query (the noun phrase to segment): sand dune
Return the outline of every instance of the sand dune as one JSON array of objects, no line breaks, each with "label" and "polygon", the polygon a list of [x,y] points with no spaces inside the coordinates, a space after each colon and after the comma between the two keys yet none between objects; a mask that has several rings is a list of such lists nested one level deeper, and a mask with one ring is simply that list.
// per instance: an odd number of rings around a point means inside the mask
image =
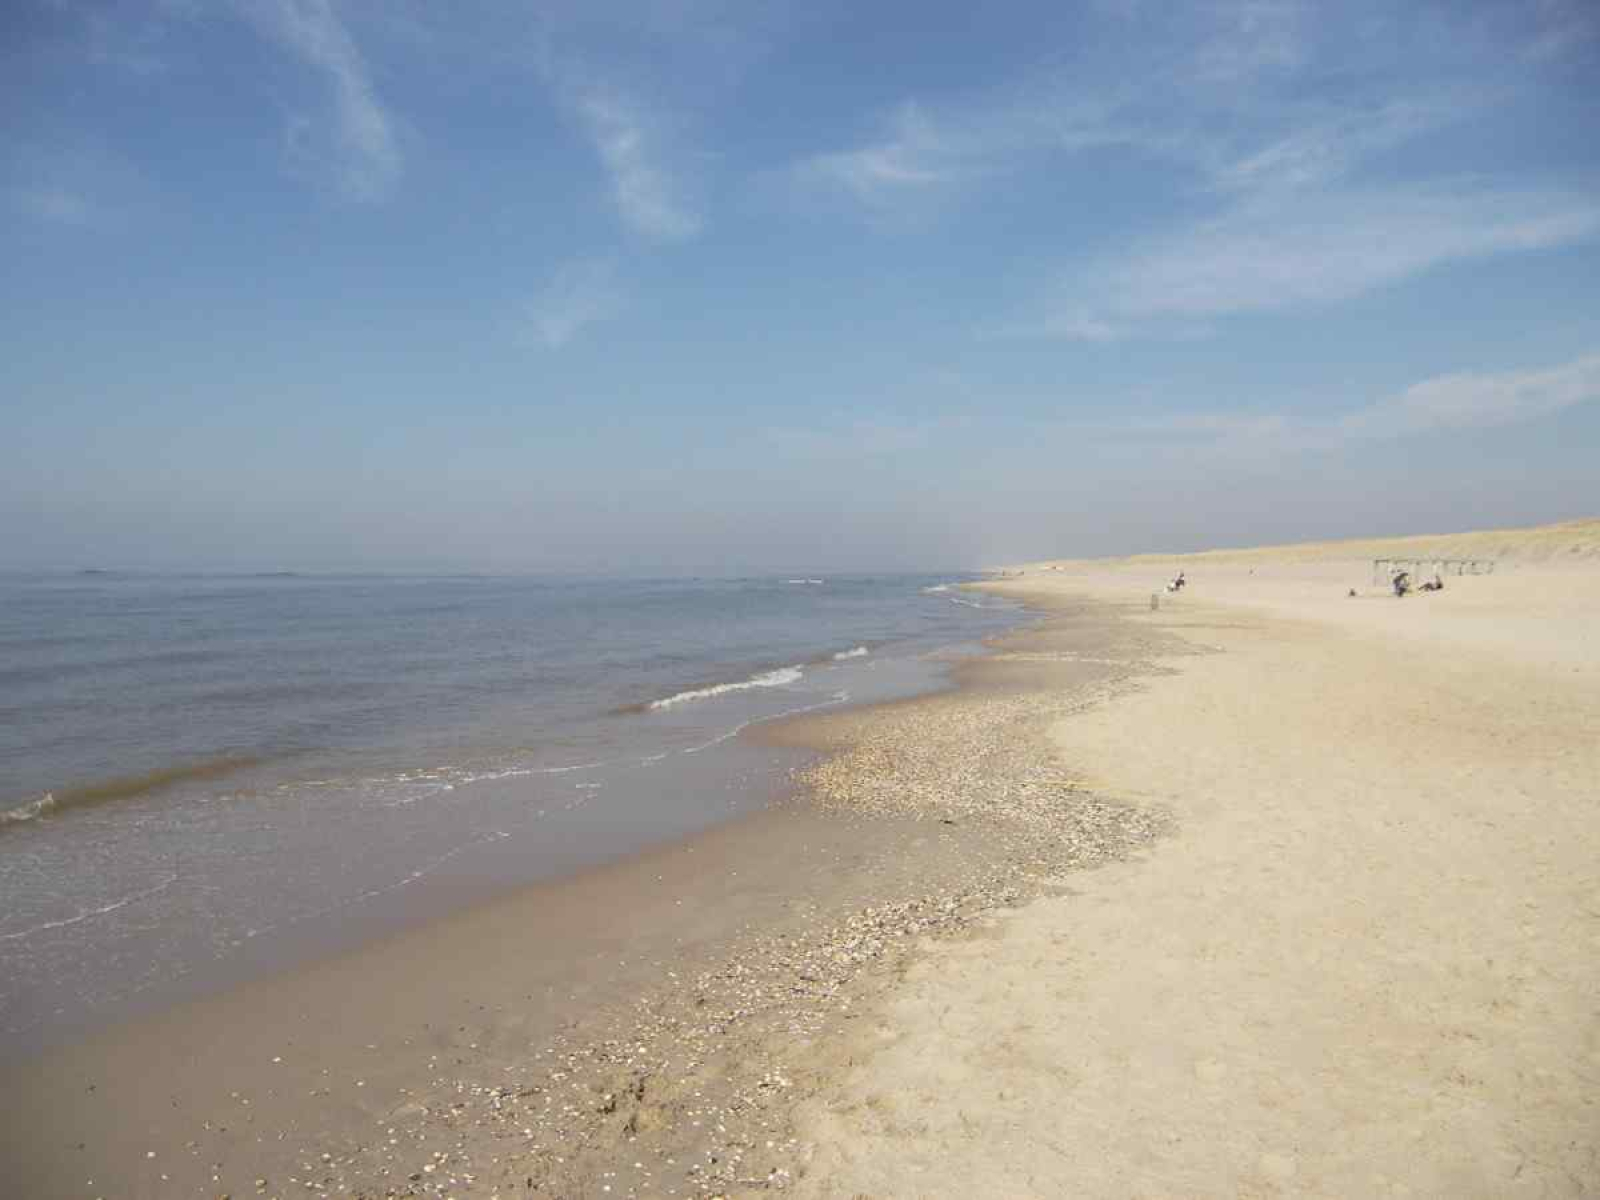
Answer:
[{"label": "sand dune", "polygon": [[1503,559],[1511,563],[1589,562],[1600,558],[1600,518],[1589,518],[1536,527],[1446,534],[1338,540],[1271,546],[1211,550],[1180,554],[1149,553],[1110,559],[1047,560],[1027,565],[1033,569],[1138,566],[1142,564],[1215,564],[1306,563],[1382,557],[1440,557]]}]

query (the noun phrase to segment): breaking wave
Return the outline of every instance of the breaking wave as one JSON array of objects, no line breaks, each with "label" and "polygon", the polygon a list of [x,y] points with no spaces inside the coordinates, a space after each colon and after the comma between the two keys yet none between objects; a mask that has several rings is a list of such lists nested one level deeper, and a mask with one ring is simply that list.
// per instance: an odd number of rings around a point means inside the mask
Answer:
[{"label": "breaking wave", "polygon": [[799,666],[789,666],[762,673],[741,681],[711,685],[687,690],[653,702],[648,706],[650,710],[662,710],[682,703],[710,698],[729,693],[759,688],[779,687],[799,681],[804,674]]},{"label": "breaking wave", "polygon": [[39,798],[0,812],[0,824],[32,820],[56,808],[56,801],[53,794],[48,792]]},{"label": "breaking wave", "polygon": [[141,796],[182,784],[219,778],[260,764],[262,760],[254,756],[223,756],[207,760],[161,768],[142,773],[113,778],[75,788],[54,790],[36,799],[0,812],[0,829],[8,824],[27,821],[68,809],[93,806]]},{"label": "breaking wave", "polygon": [[854,648],[836,653],[832,655],[832,659],[836,661],[864,657],[869,654],[869,650],[865,645],[853,647]]}]

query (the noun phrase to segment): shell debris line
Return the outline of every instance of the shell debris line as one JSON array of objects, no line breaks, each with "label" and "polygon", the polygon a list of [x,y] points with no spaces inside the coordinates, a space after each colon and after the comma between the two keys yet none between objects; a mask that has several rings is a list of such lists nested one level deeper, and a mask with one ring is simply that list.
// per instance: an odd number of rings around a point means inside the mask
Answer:
[{"label": "shell debris line", "polygon": [[[1047,892],[1066,873],[1124,858],[1169,830],[1165,815],[1096,795],[1075,779],[1044,733],[1058,719],[1133,686],[1146,664],[1129,652],[1074,686],[963,689],[841,716],[850,724],[844,750],[798,773],[804,802],[868,820],[914,818],[926,839],[955,848],[935,875],[905,874],[847,912],[807,912],[792,928],[746,931],[699,968],[663,962],[660,983],[622,1011],[594,1015],[551,1044],[530,1048],[520,1061],[478,1065],[475,1075],[440,1073],[401,1102],[364,1145],[308,1147],[296,1192],[364,1197],[471,1196],[728,1196],[787,1190],[805,1157],[788,1116],[842,1062],[828,1034],[864,1016],[931,940],[980,933],[995,911]],[[1033,667],[1055,657],[1035,645],[1052,627],[1048,621],[1006,643]]]}]

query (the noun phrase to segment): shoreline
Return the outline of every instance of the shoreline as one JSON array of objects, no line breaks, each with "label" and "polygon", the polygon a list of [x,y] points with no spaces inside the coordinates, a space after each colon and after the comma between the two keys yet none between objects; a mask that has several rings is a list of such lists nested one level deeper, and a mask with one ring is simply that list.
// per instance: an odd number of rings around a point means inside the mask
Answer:
[{"label": "shoreline", "polygon": [[[328,1081],[290,1076],[259,1043],[231,1078],[224,1033],[263,1016],[240,1009],[207,1047],[190,1027],[41,1075],[50,1103],[33,1110],[6,1088],[0,1124],[33,1195],[86,1194],[69,1173],[90,1161],[125,1173],[104,1195],[393,1196],[871,1194],[1195,1194],[1567,1194],[1600,1148],[1580,1134],[1600,1032],[1582,1001],[1600,982],[1575,966],[1586,947],[1584,872],[1600,851],[1581,782],[1600,783],[1600,749],[1571,732],[1600,721],[1600,646],[1581,634],[1600,600],[1593,564],[1524,565],[1399,603],[1360,583],[1361,563],[1252,560],[1191,570],[1190,591],[1151,607],[1159,563],[1069,564],[976,585],[1038,605],[1040,620],[990,640],[987,656],[955,667],[952,691],[788,720],[751,741],[818,751],[800,799],[662,853],[653,871],[620,867],[574,911],[609,920],[616,941],[585,965],[547,963],[565,1009],[519,987],[531,897],[435,931],[434,958],[387,949],[347,977],[346,1024],[315,1049]],[[86,1116],[86,1069],[109,1065],[122,1114],[83,1148],[43,1145]],[[676,900],[693,896],[702,940],[686,939]],[[652,919],[663,936],[656,952],[624,950]],[[1484,883],[1516,878],[1520,911]],[[393,1017],[392,1038],[364,1040]]]},{"label": "shoreline", "polygon": [[[1015,606],[993,601],[975,613],[922,591],[933,577],[891,574],[842,578],[828,588],[795,589],[772,579],[649,581],[324,582],[291,588],[205,587],[180,580],[63,590],[31,575],[5,593],[16,714],[4,741],[17,769],[5,792],[23,798],[54,788],[55,809],[25,821],[0,819],[6,906],[0,917],[0,1058],[9,1059],[159,1007],[331,954],[521,886],[681,837],[766,801],[791,764],[736,739],[741,727],[804,709],[937,688],[939,668],[922,654],[1015,624]],[[71,794],[110,782],[106,803],[71,805]],[[255,765],[218,775],[195,764],[235,762],[254,755]],[[698,695],[630,717],[616,708]],[[75,629],[86,638],[76,650],[55,636]]]},{"label": "shoreline", "polygon": [[[1600,846],[1593,804],[1600,780],[1600,644],[1591,636],[1600,593],[1594,541],[1571,548],[1534,536],[1529,558],[1503,561],[1493,575],[1449,579],[1443,592],[1398,600],[1370,582],[1370,557],[1340,560],[1303,553],[1062,564],[991,585],[1015,595],[1050,591],[1122,604],[1130,622],[1183,641],[1136,690],[1052,724],[1049,738],[1092,788],[1125,802],[1169,807],[1181,830],[1140,857],[1067,879],[1070,888],[999,915],[989,940],[932,948],[836,1051],[842,1065],[800,1107],[795,1120],[804,1165],[796,1195],[1124,1196],[1588,1196],[1600,1178],[1594,1067],[1600,1063],[1600,909],[1593,868]],[[1190,586],[1177,596],[1159,592],[1170,567],[1183,567]]]},{"label": "shoreline", "polygon": [[[570,1055],[588,1068],[561,1072],[565,1079],[609,1079],[627,1066],[614,1048],[646,1028],[678,1057],[687,1043],[706,1047],[681,1079],[665,1088],[657,1065],[643,1124],[655,1123],[656,1158],[698,1163],[676,1186],[685,1196],[732,1184],[733,1142],[694,1123],[721,1098],[720,1126],[758,1111],[747,1066],[767,1039],[789,1042],[888,971],[925,935],[969,929],[996,906],[1017,902],[1073,857],[1092,862],[1125,848],[1124,811],[1092,806],[1075,845],[1058,854],[1042,844],[1036,828],[969,807],[947,822],[843,792],[884,775],[876,762],[806,779],[818,801],[795,799],[628,860],[527,889],[353,952],[102,1032],[7,1069],[0,1121],[8,1130],[8,1176],[39,1196],[83,1193],[70,1179],[100,1179],[109,1196],[302,1191],[311,1181],[355,1194],[442,1194],[421,1161],[403,1162],[402,1146],[495,1160],[502,1179],[583,1192],[632,1153],[604,1135],[613,1112],[587,1102],[588,1082],[557,1090],[546,1077],[551,1056]],[[837,712],[795,717],[750,731],[752,741],[834,754],[888,721],[941,722],[964,744],[973,707],[987,707],[990,724],[1014,725],[1051,689],[1017,647],[1063,619],[1044,613],[953,671],[950,689]],[[517,1154],[494,1154],[508,1110],[527,1112],[535,1095],[544,1138],[526,1137]],[[455,1129],[461,1092],[490,1102],[470,1135]],[[995,749],[1001,776],[1041,768],[1016,754],[1016,738]],[[518,1072],[544,1080],[512,1106],[499,1081]],[[1087,671],[1062,658],[1052,680],[1114,673],[1103,656]],[[702,995],[743,1001],[711,1013],[684,998],[691,975]],[[1077,640],[1103,641],[1111,623],[1101,613],[1084,619]],[[507,951],[538,954],[539,963],[506,964]],[[136,1118],[120,1109],[130,1090],[142,1098]],[[440,1186],[466,1187],[461,1167]],[[583,1101],[549,1108],[576,1088]],[[397,1134],[373,1141],[376,1122]]]},{"label": "shoreline", "polygon": [[[0,952],[18,947],[16,970],[0,983],[0,1065],[23,1061],[48,1049],[167,1009],[338,956],[542,883],[572,878],[591,868],[632,858],[778,802],[792,790],[790,776],[812,751],[765,746],[740,734],[804,712],[872,703],[874,697],[931,694],[951,686],[946,673],[920,653],[888,653],[849,681],[822,679],[808,694],[712,716],[707,733],[677,739],[690,745],[583,765],[577,775],[564,768],[493,772],[452,783],[422,803],[406,797],[393,809],[361,807],[325,819],[284,786],[213,807],[202,800],[188,818],[198,822],[219,811],[219,828],[244,827],[254,858],[231,870],[228,843],[216,834],[200,846],[200,869],[192,872],[183,846],[176,843],[152,880],[104,888],[107,902],[10,922]],[[74,946],[58,987],[50,988],[54,931],[125,909],[132,918],[131,937],[119,943],[114,927],[93,947]],[[47,862],[69,867],[95,832],[68,813],[62,827],[23,831],[10,852],[29,862],[28,838],[46,834]],[[284,876],[318,887],[322,906],[281,904],[262,865],[252,823],[273,833]],[[295,852],[314,847],[318,836],[335,851],[312,858]],[[42,948],[9,939],[45,932]],[[120,975],[97,968],[106,961],[128,964]],[[358,841],[362,818],[377,823],[368,838]],[[259,893],[270,902],[258,910],[248,902]],[[36,880],[50,878],[42,864],[31,871]],[[401,843],[413,837],[426,854]]]}]

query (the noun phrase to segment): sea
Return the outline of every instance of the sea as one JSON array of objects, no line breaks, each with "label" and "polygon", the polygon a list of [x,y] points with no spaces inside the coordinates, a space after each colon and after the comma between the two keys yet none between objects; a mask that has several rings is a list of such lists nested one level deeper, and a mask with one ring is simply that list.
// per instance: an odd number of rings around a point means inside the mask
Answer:
[{"label": "sea", "polygon": [[803,757],[737,735],[785,716],[907,696],[945,686],[948,665],[1024,616],[1007,601],[957,589],[962,574],[635,580],[548,577],[135,574],[92,572],[0,576],[0,1057],[16,1057],[129,1015],[385,934],[514,887],[550,879],[694,833],[770,803]]}]

